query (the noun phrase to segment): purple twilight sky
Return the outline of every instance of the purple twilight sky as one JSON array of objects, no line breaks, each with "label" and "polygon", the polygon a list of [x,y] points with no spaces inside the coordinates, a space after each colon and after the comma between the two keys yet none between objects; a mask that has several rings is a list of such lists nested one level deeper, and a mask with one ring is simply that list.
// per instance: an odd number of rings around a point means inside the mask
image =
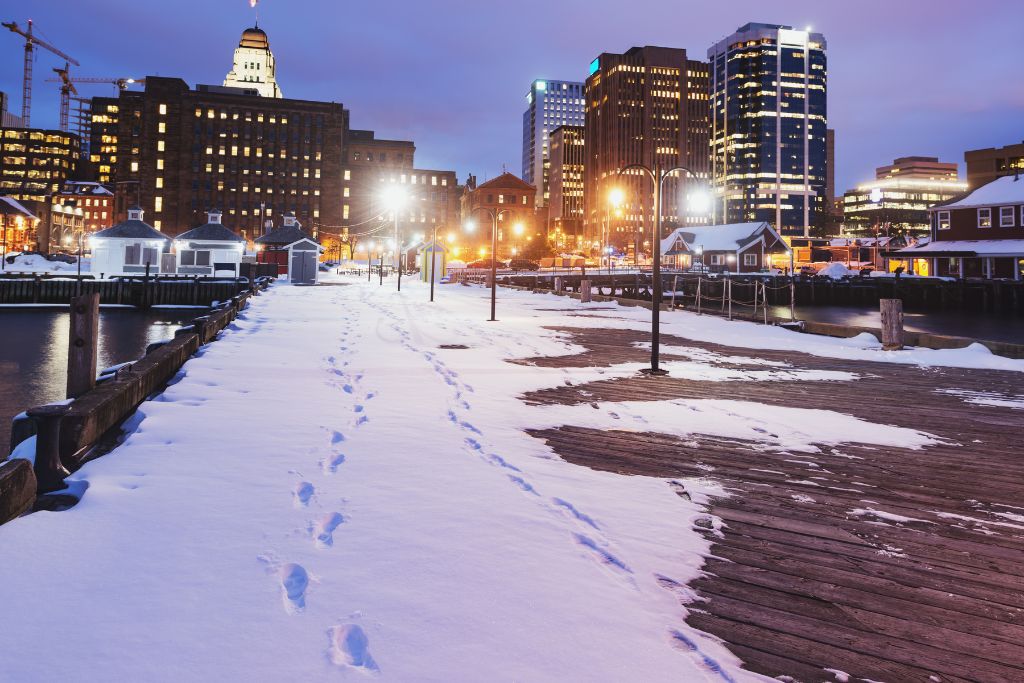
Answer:
[{"label": "purple twilight sky", "polygon": [[[589,62],[602,51],[617,52],[642,44],[682,47],[704,60],[708,46],[750,20],[810,27],[827,36],[829,64],[829,125],[837,130],[837,191],[872,177],[873,168],[905,155],[930,155],[962,163],[964,150],[1024,141],[1024,53],[1021,49],[1024,3],[1019,0],[974,0],[968,4],[930,0],[864,0],[853,2],[733,0],[718,3],[658,0],[470,3],[453,0],[413,3],[324,0],[260,0],[259,15],[278,62],[278,80],[287,97],[341,102],[352,111],[352,127],[374,129],[380,137],[416,140],[418,167],[445,169],[491,177],[506,167],[519,174],[521,153],[521,117],[529,84],[536,78],[583,80]],[[232,51],[242,30],[255,20],[246,0],[177,0],[165,2],[25,0],[4,3],[3,21],[35,19],[39,35],[82,62],[77,75],[110,77],[158,75],[183,77],[188,83],[220,83],[231,65]],[[60,64],[57,57],[39,50],[36,66],[33,124],[57,127],[58,85],[42,81]],[[11,110],[20,112],[22,40],[4,29],[0,34],[0,89],[12,95]],[[82,95],[110,95],[114,86],[82,86]]]}]

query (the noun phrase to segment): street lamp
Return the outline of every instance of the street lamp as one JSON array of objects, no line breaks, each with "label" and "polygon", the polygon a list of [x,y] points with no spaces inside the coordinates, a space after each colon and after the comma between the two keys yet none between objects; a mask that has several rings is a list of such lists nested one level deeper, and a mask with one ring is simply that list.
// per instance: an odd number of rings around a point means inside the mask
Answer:
[{"label": "street lamp", "polygon": [[603,250],[607,259],[607,267],[610,274],[611,268],[611,250],[609,249],[611,240],[611,222],[612,210],[618,208],[623,204],[625,195],[622,189],[618,187],[614,187],[609,191],[608,200],[606,227],[606,231]]},{"label": "street lamp", "polygon": [[[478,211],[485,211],[492,219],[492,229],[491,240],[492,244],[491,253],[491,316],[489,321],[496,321],[496,270],[497,240],[498,220],[504,214],[511,213],[511,209],[502,209],[496,210],[486,207],[477,207],[471,210],[470,215]],[[468,232],[472,232],[476,226],[474,222],[470,220],[465,227]]]},{"label": "street lamp", "polygon": [[665,170],[657,163],[653,169],[642,164],[630,164],[618,170],[619,177],[628,171],[635,170],[646,174],[651,178],[653,185],[653,204],[655,216],[651,245],[652,251],[652,320],[651,343],[651,366],[640,371],[651,376],[668,375],[667,371],[659,368],[660,352],[660,308],[662,296],[662,287],[660,263],[661,259],[661,231],[663,184],[666,178],[678,172],[683,172],[696,179],[696,174],[686,167],[678,166]]},{"label": "street lamp", "polygon": [[401,291],[402,259],[403,261],[402,247],[399,234],[399,210],[406,204],[407,198],[406,194],[403,189],[397,186],[392,186],[385,190],[383,198],[387,207],[392,211],[394,218],[394,241],[398,256],[398,267],[397,290]]}]

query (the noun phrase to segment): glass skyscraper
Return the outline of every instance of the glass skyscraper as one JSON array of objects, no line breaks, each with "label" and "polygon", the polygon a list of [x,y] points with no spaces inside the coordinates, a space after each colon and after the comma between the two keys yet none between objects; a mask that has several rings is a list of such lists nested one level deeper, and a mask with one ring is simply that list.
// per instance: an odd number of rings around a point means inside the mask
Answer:
[{"label": "glass skyscraper", "polygon": [[711,69],[712,172],[715,195],[715,223],[767,221],[787,235],[808,235],[811,228],[824,223],[827,211],[826,180],[827,93],[826,44],[823,35],[782,25],[749,23],[707,50]]},{"label": "glass skyscraper", "polygon": [[578,82],[535,80],[526,96],[528,107],[523,116],[523,134],[522,179],[538,188],[536,206],[547,206],[549,197],[549,160],[550,134],[559,126],[584,126],[584,85]]}]

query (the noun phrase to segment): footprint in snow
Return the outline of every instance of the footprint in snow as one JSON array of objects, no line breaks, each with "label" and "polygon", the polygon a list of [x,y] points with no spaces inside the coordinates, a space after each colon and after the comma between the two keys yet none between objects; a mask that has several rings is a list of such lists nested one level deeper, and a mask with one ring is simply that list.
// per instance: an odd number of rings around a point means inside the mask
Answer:
[{"label": "footprint in snow", "polygon": [[309,575],[301,565],[289,563],[282,566],[278,571],[282,592],[282,597],[285,609],[290,614],[296,614],[302,612],[305,607],[305,595],[309,581]]},{"label": "footprint in snow", "polygon": [[509,479],[518,486],[524,491],[535,495],[539,495],[532,485],[525,481],[522,477],[509,475]]},{"label": "footprint in snow", "polygon": [[355,624],[336,625],[327,631],[329,642],[327,657],[332,663],[342,667],[360,669],[367,672],[377,672],[379,668],[370,654],[368,648],[368,638],[362,628]]},{"label": "footprint in snow", "polygon": [[358,413],[362,413],[364,410],[364,406],[360,404],[356,404],[354,407],[354,412]]},{"label": "footprint in snow", "polygon": [[304,481],[297,484],[293,490],[293,502],[296,508],[306,507],[315,492],[315,488],[312,483]]},{"label": "footprint in snow", "polygon": [[314,538],[316,547],[323,549],[333,546],[333,531],[344,522],[342,514],[335,512],[324,514],[312,527],[312,531]]},{"label": "footprint in snow", "polygon": [[334,453],[320,461],[321,470],[326,474],[335,474],[339,466],[343,464],[345,460],[345,456],[340,453]]}]

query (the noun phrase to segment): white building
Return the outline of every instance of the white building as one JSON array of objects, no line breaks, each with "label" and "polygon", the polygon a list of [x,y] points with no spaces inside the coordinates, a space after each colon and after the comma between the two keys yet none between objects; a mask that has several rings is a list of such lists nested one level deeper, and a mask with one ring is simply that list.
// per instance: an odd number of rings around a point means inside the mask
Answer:
[{"label": "white building", "polygon": [[246,240],[222,224],[222,212],[215,209],[208,212],[208,222],[178,236],[174,240],[177,273],[182,274],[206,276],[229,275],[235,278],[239,273]]},{"label": "white building", "polygon": [[137,206],[128,209],[128,219],[107,229],[94,233],[89,239],[92,254],[91,269],[92,273],[98,276],[121,275],[139,275],[148,272],[154,275],[161,272],[162,255],[170,243],[169,239],[154,228],[143,221],[143,209]]},{"label": "white building", "polygon": [[274,56],[269,47],[269,41],[265,32],[257,27],[244,30],[239,44],[234,53],[233,67],[224,80],[223,86],[258,90],[262,97],[283,98],[282,92],[276,81],[276,65]]},{"label": "white building", "polygon": [[547,206],[549,197],[549,135],[557,128],[564,125],[584,126],[585,109],[584,84],[579,82],[535,80],[526,96],[528,107],[523,116],[523,134],[522,179],[537,188],[536,207]]}]

